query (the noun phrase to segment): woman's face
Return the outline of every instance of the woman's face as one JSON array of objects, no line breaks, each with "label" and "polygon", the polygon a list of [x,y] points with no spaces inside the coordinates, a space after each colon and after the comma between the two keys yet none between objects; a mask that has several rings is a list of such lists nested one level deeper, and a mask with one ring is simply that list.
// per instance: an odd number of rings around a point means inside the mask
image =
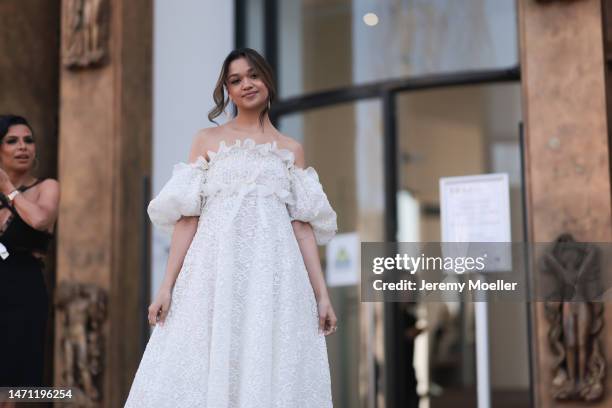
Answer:
[{"label": "woman's face", "polygon": [[268,89],[258,73],[250,66],[245,58],[240,58],[230,62],[226,84],[229,96],[239,110],[260,110],[267,104],[268,94]]},{"label": "woman's face", "polygon": [[8,132],[2,139],[0,146],[0,162],[4,170],[25,171],[32,169],[36,152],[36,149],[32,133],[28,126],[19,124],[10,126]]}]

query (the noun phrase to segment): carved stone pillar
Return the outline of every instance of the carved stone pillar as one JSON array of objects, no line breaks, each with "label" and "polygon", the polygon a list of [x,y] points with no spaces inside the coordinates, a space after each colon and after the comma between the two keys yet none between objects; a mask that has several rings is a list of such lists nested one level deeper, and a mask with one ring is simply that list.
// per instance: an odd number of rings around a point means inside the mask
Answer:
[{"label": "carved stone pillar", "polygon": [[[551,242],[564,233],[570,233],[579,242],[612,242],[612,217],[610,175],[610,148],[606,115],[606,98],[604,78],[604,57],[602,33],[602,5],[600,0],[561,0],[555,1],[519,0],[519,11],[523,100],[526,137],[526,180],[530,239],[536,242]],[[550,347],[549,336],[551,325],[547,322],[544,303],[538,303],[533,306],[534,326],[533,331],[535,406],[544,408],[557,406],[570,407],[585,406],[585,402],[579,400],[560,402],[554,396],[552,383],[556,357]],[[612,325],[612,304],[603,304],[603,317],[602,352],[606,361],[607,377],[605,381],[603,400],[587,405],[593,407],[608,407],[612,402],[612,336],[606,335]]]},{"label": "carved stone pillar", "polygon": [[[58,288],[64,282],[88,284],[90,293],[100,293],[107,301],[107,310],[101,318],[100,337],[104,339],[99,366],[89,368],[101,370],[99,395],[94,406],[115,407],[122,406],[141,355],[142,338],[149,335],[142,329],[146,311],[143,307],[146,291],[141,283],[146,264],[147,232],[144,210],[147,199],[146,181],[150,171],[152,36],[152,2],[148,0],[63,0],[62,5],[59,172],[62,184],[58,236]],[[56,327],[56,359],[55,382],[59,386],[66,382],[66,358],[70,356],[61,348],[62,340],[71,338],[59,321]],[[77,309],[83,297],[73,296],[63,310]]]}]

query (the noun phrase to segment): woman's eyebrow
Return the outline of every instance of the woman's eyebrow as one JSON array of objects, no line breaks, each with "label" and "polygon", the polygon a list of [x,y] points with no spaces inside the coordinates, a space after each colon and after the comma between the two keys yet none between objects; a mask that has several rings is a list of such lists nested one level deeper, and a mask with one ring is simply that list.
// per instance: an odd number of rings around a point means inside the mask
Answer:
[{"label": "woman's eyebrow", "polygon": [[[249,67],[246,72],[248,73],[256,71],[253,68]],[[233,74],[229,74],[228,77],[229,78],[233,76],[239,76],[239,73],[231,73]]]}]

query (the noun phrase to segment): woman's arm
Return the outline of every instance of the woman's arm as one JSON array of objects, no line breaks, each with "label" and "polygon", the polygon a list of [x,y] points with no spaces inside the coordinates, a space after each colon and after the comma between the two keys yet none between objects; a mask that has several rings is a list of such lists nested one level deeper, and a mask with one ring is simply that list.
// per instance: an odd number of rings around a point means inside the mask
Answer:
[{"label": "woman's arm", "polygon": [[172,290],[177,277],[182,267],[183,262],[188,249],[191,244],[197,228],[199,217],[182,217],[175,225],[171,240],[171,243],[167,262],[166,271],[161,287],[165,289]]},{"label": "woman's arm", "polygon": [[[57,218],[59,203],[59,184],[56,180],[48,179],[40,183],[39,188],[39,194],[36,202],[32,201],[24,196],[24,194],[18,194],[13,200],[13,205],[21,218],[29,225],[38,230],[47,230],[51,228],[55,222]],[[2,192],[7,195],[16,189],[9,181],[2,186]]]},{"label": "woman's arm", "polygon": [[326,335],[333,333],[336,329],[337,325],[337,318],[333,309],[323,274],[314,233],[310,224],[296,220],[291,222],[309,277],[312,286],[316,297],[319,315],[319,330]]},{"label": "woman's arm", "polygon": [[167,316],[170,306],[172,289],[181,270],[185,256],[196,232],[199,217],[182,217],[175,225],[171,240],[169,254],[164,278],[155,299],[148,309],[148,319],[150,324],[154,325],[158,322],[163,323]]},{"label": "woman's arm", "polygon": [[[337,318],[333,309],[321,266],[318,250],[312,226],[308,223],[297,220],[291,222],[301,252],[317,302],[319,317],[319,331],[326,335],[335,332],[337,325]],[[294,149],[295,165],[303,169],[305,163],[303,149],[300,144]]]},{"label": "woman's arm", "polygon": [[[163,323],[168,313],[170,306],[172,289],[181,270],[186,254],[196,232],[198,223],[199,217],[184,217],[180,218],[174,226],[166,268],[165,275],[157,295],[155,299],[148,309],[148,319],[150,324],[154,325],[158,322]],[[203,150],[203,132],[201,131],[195,136],[189,157],[189,163],[194,162]]]}]

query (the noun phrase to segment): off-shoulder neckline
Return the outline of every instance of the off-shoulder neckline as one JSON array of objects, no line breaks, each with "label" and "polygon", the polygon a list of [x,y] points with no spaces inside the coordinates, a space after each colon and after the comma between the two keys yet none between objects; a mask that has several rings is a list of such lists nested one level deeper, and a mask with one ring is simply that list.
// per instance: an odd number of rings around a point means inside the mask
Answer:
[{"label": "off-shoulder neckline", "polygon": [[287,148],[279,148],[276,140],[261,143],[257,143],[253,138],[248,137],[244,139],[236,139],[233,143],[229,143],[224,140],[221,140],[216,151],[212,150],[207,150],[208,160],[204,155],[200,155],[196,158],[196,162],[189,163],[196,166],[201,165],[208,167],[220,157],[229,152],[235,149],[255,149],[262,153],[271,153],[275,154],[283,160],[289,167],[293,167],[295,163],[295,157],[293,152]]}]

